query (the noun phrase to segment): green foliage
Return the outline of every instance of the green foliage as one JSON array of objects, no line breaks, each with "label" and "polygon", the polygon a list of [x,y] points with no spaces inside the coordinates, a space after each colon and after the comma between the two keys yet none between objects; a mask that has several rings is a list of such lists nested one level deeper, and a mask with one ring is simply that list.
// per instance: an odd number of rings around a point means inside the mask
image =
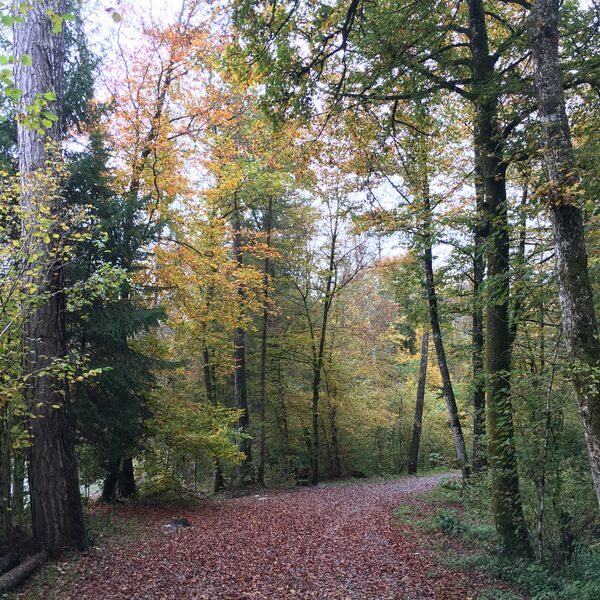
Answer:
[{"label": "green foliage", "polygon": [[445,534],[454,536],[461,535],[464,530],[464,525],[458,517],[456,511],[440,510],[436,513],[435,520],[436,526]]},{"label": "green foliage", "polygon": [[[433,517],[424,517],[413,510],[408,511],[397,510],[394,514],[410,525],[428,531],[439,531],[451,537],[459,537],[473,549],[479,549],[475,553],[471,550],[460,556],[453,550],[450,556],[442,545],[438,550],[437,557],[441,564],[452,569],[480,571],[491,579],[510,583],[531,594],[532,598],[539,600],[590,600],[597,597],[600,590],[600,555],[596,546],[582,543],[575,550],[572,560],[566,565],[554,569],[537,560],[520,559],[498,555],[497,550],[497,538],[490,511],[481,509],[489,506],[489,484],[484,476],[480,475],[466,486],[462,494],[451,481],[442,483],[436,490],[422,495],[424,501],[433,505],[436,509]],[[504,598],[499,590],[487,590],[478,597],[489,598]]]},{"label": "green foliage", "polygon": [[70,262],[66,278],[74,291],[70,304],[72,312],[68,330],[71,354],[87,356],[91,367],[101,369],[100,376],[96,380],[79,382],[75,389],[75,410],[80,433],[96,450],[98,459],[105,468],[129,454],[138,446],[147,412],[148,397],[155,381],[153,370],[160,363],[135,348],[131,342],[158,324],[163,314],[160,307],[148,308],[148,290],[136,283],[135,275],[146,256],[145,248],[156,236],[156,226],[148,226],[143,220],[148,200],[122,197],[112,193],[106,167],[107,153],[99,133],[91,135],[90,150],[74,157],[65,194],[68,202],[76,206],[83,198],[89,207],[89,217],[101,235],[81,246],[74,260]]}]

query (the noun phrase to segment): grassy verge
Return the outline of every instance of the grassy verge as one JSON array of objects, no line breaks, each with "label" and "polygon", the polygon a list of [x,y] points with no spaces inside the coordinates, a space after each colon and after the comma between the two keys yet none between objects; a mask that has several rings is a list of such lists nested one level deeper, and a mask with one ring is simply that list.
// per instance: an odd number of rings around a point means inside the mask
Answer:
[{"label": "grassy verge", "polygon": [[[394,516],[397,521],[426,532],[442,534],[441,543],[435,544],[436,559],[440,565],[451,570],[478,571],[488,576],[490,580],[512,584],[534,600],[598,600],[600,596],[600,552],[581,548],[566,567],[559,569],[550,569],[538,561],[503,557],[496,553],[496,539],[494,527],[490,515],[475,508],[478,504],[468,495],[478,491],[462,493],[458,482],[446,481],[434,490],[420,495],[414,504],[401,506],[395,511]],[[478,600],[511,600],[524,597],[521,593],[499,589],[492,584],[489,588],[479,593]]]}]

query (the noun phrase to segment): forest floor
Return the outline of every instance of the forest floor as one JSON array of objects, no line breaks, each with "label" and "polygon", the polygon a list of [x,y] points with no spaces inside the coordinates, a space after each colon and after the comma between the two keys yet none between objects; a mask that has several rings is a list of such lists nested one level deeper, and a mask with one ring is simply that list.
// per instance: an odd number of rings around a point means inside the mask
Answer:
[{"label": "forest floor", "polygon": [[[477,598],[482,590],[487,597],[494,597],[494,588],[502,595],[501,588],[476,571],[466,572],[443,566],[436,559],[440,533],[421,531],[393,514],[421,503],[420,495],[433,489],[448,475],[439,474],[386,481],[363,481],[281,491],[268,490],[244,497],[205,501],[195,506],[150,506],[135,502],[112,507],[98,505],[96,519],[102,518],[120,532],[98,537],[89,551],[49,565],[14,597],[32,599],[185,599],[230,600],[261,599],[284,600],[289,598],[374,600],[431,598],[441,600]],[[164,527],[174,519],[187,519],[191,526],[178,528]]]}]

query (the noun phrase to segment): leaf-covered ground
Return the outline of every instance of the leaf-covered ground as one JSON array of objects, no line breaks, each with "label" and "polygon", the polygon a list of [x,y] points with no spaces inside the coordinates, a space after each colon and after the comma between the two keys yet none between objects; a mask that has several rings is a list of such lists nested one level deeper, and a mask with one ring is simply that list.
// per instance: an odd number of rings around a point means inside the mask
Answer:
[{"label": "leaf-covered ground", "polygon": [[[241,600],[246,599],[410,599],[433,598],[441,600],[475,598],[478,590],[487,586],[482,575],[445,570],[435,563],[431,535],[394,522],[392,512],[402,504],[420,502],[414,495],[436,487],[443,475],[435,475],[384,482],[328,485],[285,492],[272,492],[221,501],[212,501],[193,508],[157,508],[128,504],[115,509],[122,518],[141,522],[134,537],[89,552],[66,566],[67,573],[54,580],[43,596],[64,599],[211,599]],[[163,526],[174,518],[187,518],[192,526],[173,530]]]}]

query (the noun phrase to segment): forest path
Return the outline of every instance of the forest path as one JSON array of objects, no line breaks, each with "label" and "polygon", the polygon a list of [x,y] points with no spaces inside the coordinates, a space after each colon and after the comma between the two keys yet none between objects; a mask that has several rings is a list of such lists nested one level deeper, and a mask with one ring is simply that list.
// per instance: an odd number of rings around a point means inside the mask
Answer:
[{"label": "forest path", "polygon": [[[139,536],[115,547],[90,551],[78,560],[73,576],[64,578],[53,591],[59,599],[176,599],[239,600],[254,599],[285,600],[289,598],[316,599],[456,599],[475,598],[477,590],[486,586],[480,575],[450,572],[434,563],[431,543],[432,537],[394,522],[392,511],[404,503],[417,502],[411,496],[434,488],[446,474],[418,477],[407,477],[393,481],[332,484],[290,491],[267,491],[263,494],[207,503],[191,509],[141,507],[132,503],[116,509],[122,517],[141,519],[143,526]],[[172,530],[163,526],[172,519],[184,517],[191,521],[191,527]]]}]

